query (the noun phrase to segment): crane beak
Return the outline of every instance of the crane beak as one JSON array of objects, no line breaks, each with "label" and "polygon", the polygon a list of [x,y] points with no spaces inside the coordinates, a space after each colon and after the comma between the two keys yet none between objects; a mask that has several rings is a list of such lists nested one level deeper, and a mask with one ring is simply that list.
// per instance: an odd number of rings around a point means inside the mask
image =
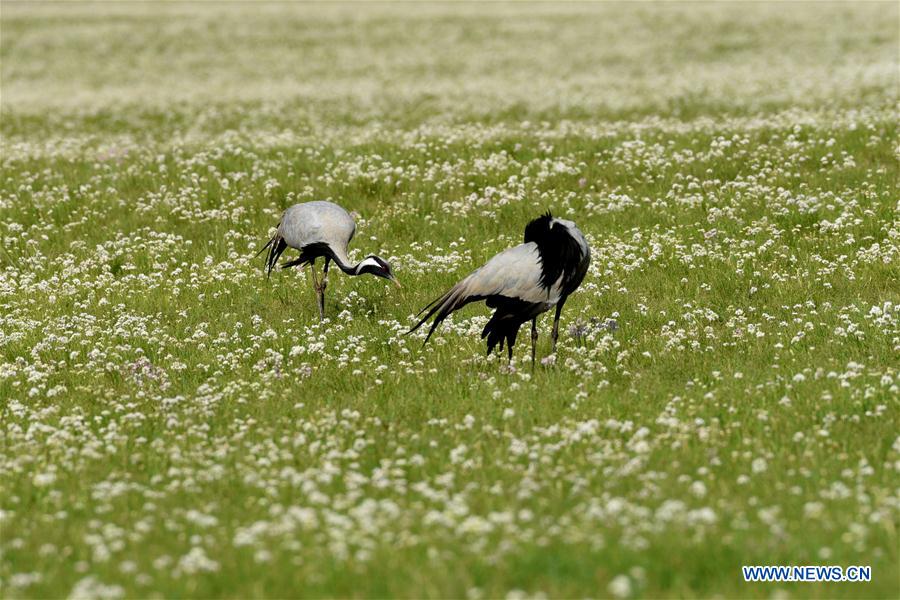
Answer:
[{"label": "crane beak", "polygon": [[401,284],[400,284],[396,278],[393,277],[389,280],[392,281],[397,288],[402,288]]}]

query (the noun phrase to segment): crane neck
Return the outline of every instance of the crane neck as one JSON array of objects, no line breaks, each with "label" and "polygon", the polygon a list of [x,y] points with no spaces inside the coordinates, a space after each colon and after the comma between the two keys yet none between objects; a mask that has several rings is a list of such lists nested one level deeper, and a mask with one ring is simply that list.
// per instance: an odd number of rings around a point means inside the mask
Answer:
[{"label": "crane neck", "polygon": [[359,270],[362,268],[364,261],[359,262],[355,264],[351,264],[349,258],[346,254],[337,252],[332,247],[332,259],[335,263],[345,274],[353,276],[359,275]]}]

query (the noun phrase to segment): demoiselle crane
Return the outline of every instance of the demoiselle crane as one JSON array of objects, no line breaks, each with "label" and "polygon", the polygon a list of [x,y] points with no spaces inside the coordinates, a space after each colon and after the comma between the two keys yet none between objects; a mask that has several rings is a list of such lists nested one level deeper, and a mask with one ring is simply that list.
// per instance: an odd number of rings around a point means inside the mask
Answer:
[{"label": "demoiselle crane", "polygon": [[[320,319],[325,319],[324,299],[329,265],[332,261],[345,273],[352,276],[370,274],[387,279],[399,286],[388,262],[376,255],[370,254],[357,264],[352,264],[348,256],[348,246],[356,230],[355,221],[345,209],[334,203],[326,201],[312,201],[291,206],[285,210],[274,235],[257,255],[268,249],[266,264],[267,278],[271,273],[279,257],[289,247],[300,251],[299,257],[283,264],[282,268],[299,267],[309,264],[317,297]],[[318,257],[324,257],[324,272],[320,283],[316,275],[315,262]]]},{"label": "demoiselle crane", "polygon": [[537,333],[536,318],[555,306],[556,310],[552,333],[552,352],[556,351],[560,314],[568,296],[578,288],[586,275],[590,262],[590,250],[583,234],[573,222],[553,217],[550,211],[527,224],[523,244],[502,251],[419,312],[428,312],[408,333],[414,332],[434,315],[425,343],[444,319],[453,312],[472,302],[484,300],[487,306],[496,310],[483,330],[481,337],[487,339],[487,355],[498,345],[501,352],[505,341],[510,362],[518,332],[522,324],[531,320],[532,368],[535,360]]}]

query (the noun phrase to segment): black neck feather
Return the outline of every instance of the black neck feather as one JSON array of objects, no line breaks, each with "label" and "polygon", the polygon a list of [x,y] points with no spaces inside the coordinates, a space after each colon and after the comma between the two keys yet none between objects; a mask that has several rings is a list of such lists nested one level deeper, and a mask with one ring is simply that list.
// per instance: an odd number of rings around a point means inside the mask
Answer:
[{"label": "black neck feather", "polygon": [[357,269],[360,264],[354,265],[347,264],[340,260],[331,248],[326,242],[314,242],[303,247],[299,261],[302,262],[312,262],[318,257],[324,257],[331,260],[345,273],[349,275],[357,275]]},{"label": "black neck feather", "polygon": [[576,271],[582,252],[580,246],[564,225],[558,223],[554,224],[552,215],[549,211],[543,215],[531,221],[525,228],[524,243],[533,242],[537,244],[542,271],[540,281],[542,288],[549,289],[564,273],[568,277]]}]

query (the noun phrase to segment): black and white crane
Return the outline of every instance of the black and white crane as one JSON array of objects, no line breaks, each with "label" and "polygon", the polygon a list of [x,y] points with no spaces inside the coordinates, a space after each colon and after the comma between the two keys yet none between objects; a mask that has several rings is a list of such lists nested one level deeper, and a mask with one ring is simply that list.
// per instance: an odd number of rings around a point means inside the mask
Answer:
[{"label": "black and white crane", "polygon": [[555,306],[556,310],[552,333],[552,352],[556,351],[560,315],[567,298],[579,287],[587,272],[590,262],[590,250],[585,237],[573,222],[553,217],[549,211],[527,224],[523,243],[499,253],[421,311],[427,313],[409,332],[415,331],[434,315],[434,320],[425,339],[426,343],[442,321],[453,312],[472,302],[484,300],[487,306],[496,310],[483,330],[481,337],[487,339],[487,355],[498,345],[501,352],[505,341],[510,362],[518,332],[522,324],[531,320],[532,367],[535,359],[537,333],[536,318]]},{"label": "black and white crane", "polygon": [[[329,265],[332,260],[344,273],[352,276],[370,274],[387,279],[399,286],[388,262],[376,255],[370,254],[357,264],[352,264],[348,256],[348,245],[357,229],[354,219],[343,207],[329,201],[312,201],[291,206],[285,210],[274,235],[257,255],[268,249],[266,264],[267,278],[282,253],[289,247],[300,251],[299,257],[283,264],[281,268],[298,267],[309,264],[314,286],[317,296],[320,319],[324,319],[324,293],[326,288]],[[324,257],[324,269],[321,283],[316,277],[315,262],[318,257]]]}]

